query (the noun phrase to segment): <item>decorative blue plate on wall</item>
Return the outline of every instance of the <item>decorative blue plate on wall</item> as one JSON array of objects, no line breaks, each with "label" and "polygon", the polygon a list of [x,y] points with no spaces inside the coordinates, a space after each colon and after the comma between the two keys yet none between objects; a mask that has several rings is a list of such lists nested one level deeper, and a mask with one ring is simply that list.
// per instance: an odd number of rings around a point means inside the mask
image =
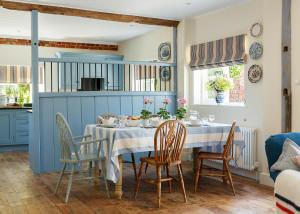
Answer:
[{"label": "decorative blue plate on wall", "polygon": [[166,61],[170,59],[171,55],[171,47],[170,43],[161,43],[158,49],[158,57],[160,61]]},{"label": "decorative blue plate on wall", "polygon": [[248,78],[251,83],[256,83],[260,81],[263,75],[263,71],[261,67],[258,65],[253,65],[249,68],[248,73]]},{"label": "decorative blue plate on wall", "polygon": [[161,80],[165,81],[169,81],[171,77],[171,72],[170,67],[164,66],[165,67],[161,67],[160,70],[160,76]]},{"label": "decorative blue plate on wall", "polygon": [[249,54],[251,59],[256,60],[260,58],[261,58],[261,57],[263,54],[263,48],[262,44],[258,43],[259,42],[254,42],[250,47]]}]

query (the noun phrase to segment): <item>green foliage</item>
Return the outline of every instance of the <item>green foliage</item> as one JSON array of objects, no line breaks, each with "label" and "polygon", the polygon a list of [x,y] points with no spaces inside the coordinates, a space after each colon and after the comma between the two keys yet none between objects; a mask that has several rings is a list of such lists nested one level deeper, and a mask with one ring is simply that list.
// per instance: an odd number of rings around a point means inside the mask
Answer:
[{"label": "green foliage", "polygon": [[179,107],[181,108],[178,108],[175,115],[176,115],[176,118],[180,120],[185,118],[186,116],[187,110],[183,107]]},{"label": "green foliage", "polygon": [[158,113],[157,111],[157,115],[165,120],[170,119],[170,114],[167,110],[166,108],[161,108],[160,108]]},{"label": "green foliage", "polygon": [[5,95],[10,98],[11,97],[13,97],[13,87],[11,86],[6,86],[5,89]]},{"label": "green foliage", "polygon": [[19,103],[22,107],[24,103],[29,103],[30,99],[30,88],[29,84],[18,84],[18,105]]},{"label": "green foliage", "polygon": [[18,96],[18,89],[13,87],[12,88],[12,97],[17,98]]},{"label": "green foliage", "polygon": [[237,79],[241,77],[242,70],[242,66],[240,65],[232,65],[234,66],[230,66],[229,69],[229,74],[230,78]]},{"label": "green foliage", "polygon": [[218,77],[214,80],[210,80],[207,84],[207,90],[210,91],[223,92],[231,89],[232,88],[232,84],[229,80],[224,77]]},{"label": "green foliage", "polygon": [[222,69],[224,68],[212,68],[208,70],[208,76],[223,76],[224,74],[223,70]]},{"label": "green foliage", "polygon": [[144,119],[149,119],[151,117],[152,113],[151,111],[144,109],[143,109],[140,114],[141,114],[141,117],[139,118],[146,120]]}]

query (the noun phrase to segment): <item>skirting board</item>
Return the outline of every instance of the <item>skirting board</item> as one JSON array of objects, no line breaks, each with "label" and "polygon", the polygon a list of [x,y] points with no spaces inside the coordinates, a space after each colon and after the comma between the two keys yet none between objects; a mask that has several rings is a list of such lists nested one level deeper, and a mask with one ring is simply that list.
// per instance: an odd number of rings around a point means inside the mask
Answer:
[{"label": "skirting board", "polygon": [[274,182],[270,177],[269,173],[267,172],[261,172],[259,175],[259,183],[267,186],[274,187]]}]

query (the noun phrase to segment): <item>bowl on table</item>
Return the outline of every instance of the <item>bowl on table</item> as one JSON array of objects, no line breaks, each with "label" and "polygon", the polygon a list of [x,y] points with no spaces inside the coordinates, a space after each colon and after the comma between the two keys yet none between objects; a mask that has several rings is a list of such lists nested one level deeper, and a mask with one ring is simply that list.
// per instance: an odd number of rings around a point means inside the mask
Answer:
[{"label": "bowl on table", "polygon": [[201,120],[197,119],[194,119],[189,121],[191,126],[200,126],[201,124]]},{"label": "bowl on table", "polygon": [[104,118],[100,116],[97,118],[97,124],[102,124],[104,126],[110,126],[115,124],[115,122],[116,118],[112,117],[106,118]]},{"label": "bowl on table", "polygon": [[157,127],[161,125],[161,124],[165,121],[158,117],[152,117],[154,118],[150,118],[150,123],[152,127]]},{"label": "bowl on table", "polygon": [[135,127],[139,126],[140,122],[140,117],[136,116],[131,116],[127,118],[127,126],[131,127]]}]

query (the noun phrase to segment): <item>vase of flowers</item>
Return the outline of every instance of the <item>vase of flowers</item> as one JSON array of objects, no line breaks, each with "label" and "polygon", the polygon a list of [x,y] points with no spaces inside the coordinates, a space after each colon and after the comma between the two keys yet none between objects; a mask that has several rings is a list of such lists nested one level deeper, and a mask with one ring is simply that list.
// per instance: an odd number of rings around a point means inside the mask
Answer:
[{"label": "vase of flowers", "polygon": [[226,78],[222,76],[220,76],[213,80],[210,80],[207,84],[207,90],[215,92],[215,99],[217,104],[220,104],[224,102],[224,92],[230,90],[232,87],[232,83]]},{"label": "vase of flowers", "polygon": [[165,98],[164,100],[163,98],[163,107],[161,107],[157,113],[158,116],[163,119],[166,120],[170,119],[170,114],[167,110],[167,106],[171,103],[171,100],[169,98]]},{"label": "vase of flowers", "polygon": [[151,105],[152,105],[153,101],[151,98],[144,98],[144,109],[142,109],[140,118],[142,119],[142,122],[144,127],[148,127],[150,125],[150,121],[149,120],[152,114],[153,113],[149,110]]},{"label": "vase of flowers", "polygon": [[185,106],[187,102],[187,100],[183,98],[179,98],[177,101],[178,104],[178,108],[176,112],[176,118],[177,120],[181,120],[185,118],[186,116],[187,111],[185,107]]}]

